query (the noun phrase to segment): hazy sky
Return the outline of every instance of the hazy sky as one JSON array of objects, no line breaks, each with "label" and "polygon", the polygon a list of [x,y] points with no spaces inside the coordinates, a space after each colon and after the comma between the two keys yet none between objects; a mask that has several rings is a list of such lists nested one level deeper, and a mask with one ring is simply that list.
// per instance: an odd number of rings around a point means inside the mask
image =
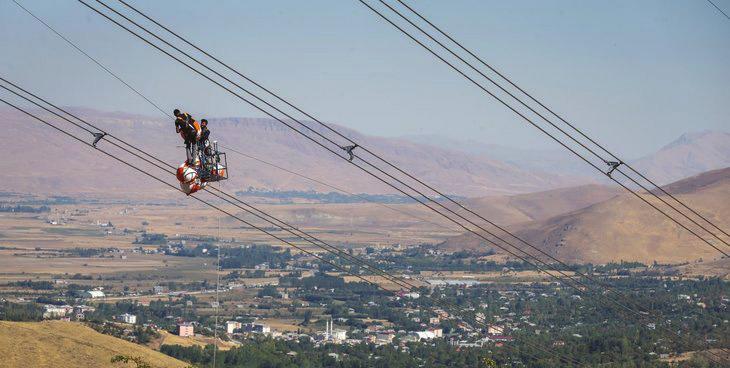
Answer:
[{"label": "hazy sky", "polygon": [[[730,22],[704,1],[560,1],[419,1],[410,3],[513,79],[600,140],[629,157],[646,154],[685,132],[709,129],[730,131]],[[378,18],[357,1],[326,0],[320,1],[131,1],[140,8],[320,118],[376,135],[395,136],[418,134],[437,135],[521,147],[551,148],[555,145]],[[200,116],[263,116],[74,1],[44,1],[18,0],[165,108],[181,107]],[[158,117],[159,113],[57,38],[9,0],[1,0],[0,11],[0,74],[62,104],[132,112]],[[730,0],[715,0],[719,6],[730,11]]]}]

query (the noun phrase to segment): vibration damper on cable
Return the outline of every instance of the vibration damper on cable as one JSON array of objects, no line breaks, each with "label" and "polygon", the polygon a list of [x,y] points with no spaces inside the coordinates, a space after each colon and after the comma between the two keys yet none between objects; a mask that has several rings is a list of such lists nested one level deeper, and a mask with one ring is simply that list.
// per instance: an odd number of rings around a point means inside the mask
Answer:
[{"label": "vibration damper on cable", "polygon": [[96,148],[97,143],[107,135],[106,133],[102,132],[100,133],[92,133],[94,140],[92,144],[93,147]]},{"label": "vibration damper on cable", "polygon": [[352,161],[354,158],[353,150],[358,147],[359,147],[358,144],[355,144],[347,146],[340,147],[347,152],[349,156],[348,161],[352,162]]},{"label": "vibration damper on cable", "polygon": [[623,164],[623,162],[619,161],[606,161],[606,164],[611,168],[606,172],[606,176],[611,177],[611,175],[619,166]]}]

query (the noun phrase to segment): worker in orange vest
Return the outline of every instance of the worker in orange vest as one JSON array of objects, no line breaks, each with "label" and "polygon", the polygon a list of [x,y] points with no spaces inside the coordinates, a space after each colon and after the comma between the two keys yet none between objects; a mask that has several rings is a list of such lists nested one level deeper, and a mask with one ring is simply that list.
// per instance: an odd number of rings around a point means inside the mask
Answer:
[{"label": "worker in orange vest", "polygon": [[188,113],[183,113],[178,109],[174,110],[176,132],[180,134],[184,141],[186,150],[187,162],[192,165],[196,165],[196,160],[198,156],[198,144],[201,134],[201,128],[199,123]]}]

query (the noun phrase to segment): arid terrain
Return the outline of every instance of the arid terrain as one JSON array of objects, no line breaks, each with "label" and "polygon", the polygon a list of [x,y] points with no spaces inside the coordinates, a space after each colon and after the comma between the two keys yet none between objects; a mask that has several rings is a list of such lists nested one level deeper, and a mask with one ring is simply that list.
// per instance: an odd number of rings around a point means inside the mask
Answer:
[{"label": "arid terrain", "polygon": [[187,367],[187,364],[151,349],[117,338],[102,334],[82,324],[53,321],[39,323],[35,322],[14,322],[0,321],[0,355],[3,359],[2,365],[10,367],[43,367],[76,368],[89,368],[123,366],[123,364],[115,365],[111,363],[111,358],[121,354],[129,356],[139,357],[159,368],[168,368]]},{"label": "arid terrain", "polygon": [[[83,271],[91,274],[124,271],[197,268],[202,266],[181,258],[132,254],[122,260],[105,258],[88,260],[42,255],[45,251],[69,248],[116,248],[130,250],[140,232],[165,234],[169,237],[221,237],[235,244],[260,244],[285,245],[269,236],[194,202],[179,200],[162,203],[84,203],[55,205],[47,214],[0,213],[0,244],[6,249],[0,250],[3,273],[30,272],[46,273]],[[567,262],[585,262],[632,261],[668,263],[695,262],[702,259],[710,262],[715,256],[708,247],[632,196],[610,187],[592,185],[519,195],[486,197],[467,201],[467,205],[497,223],[508,227],[534,244]],[[420,205],[412,204],[347,203],[340,204],[304,203],[300,204],[258,204],[267,212],[332,244],[348,248],[407,246],[442,243],[443,249],[460,250],[464,249],[481,250],[492,248],[473,236],[461,235],[457,227]],[[682,200],[692,204],[717,223],[724,224],[730,213],[730,203],[715,198],[730,198],[730,168],[706,173],[666,187]],[[283,231],[277,231],[276,235],[310,249],[311,245]],[[232,207],[232,212],[255,224],[262,224],[261,220]],[[25,197],[9,194],[6,199],[14,201]],[[110,222],[114,228],[105,227]]]},{"label": "arid terrain", "polygon": [[[512,226],[515,233],[559,259],[570,262],[584,262],[603,263],[613,261],[632,261],[668,263],[695,262],[701,260],[709,261],[717,258],[719,253],[629,193],[622,193],[608,199],[571,211],[548,218]],[[670,184],[666,188],[678,198],[696,208],[706,217],[721,227],[728,228],[730,215],[730,172],[730,168],[705,173]],[[485,247],[484,241],[472,235],[464,235],[448,240],[443,246],[453,249]],[[700,232],[697,226],[685,220],[685,224],[691,229]],[[661,203],[645,194],[645,199],[655,204]],[[712,240],[713,244],[723,245],[716,240]],[[665,195],[661,199],[670,200]],[[574,190],[567,193],[575,194]]]}]

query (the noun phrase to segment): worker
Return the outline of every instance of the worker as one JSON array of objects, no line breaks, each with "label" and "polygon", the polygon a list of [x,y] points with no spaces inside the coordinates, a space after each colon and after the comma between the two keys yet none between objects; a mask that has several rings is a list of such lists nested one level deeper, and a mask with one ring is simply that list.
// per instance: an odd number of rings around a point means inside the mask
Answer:
[{"label": "worker", "polygon": [[202,167],[206,165],[208,156],[210,156],[212,153],[210,149],[209,138],[210,132],[208,128],[208,123],[207,119],[202,119],[200,123],[200,127],[201,131],[200,136],[198,140],[198,149],[200,153]]},{"label": "worker", "polygon": [[197,157],[198,142],[201,134],[201,129],[199,123],[193,119],[191,115],[187,113],[183,113],[178,109],[174,110],[176,132],[180,134],[183,139],[185,144],[187,161],[189,164],[194,165]]}]

